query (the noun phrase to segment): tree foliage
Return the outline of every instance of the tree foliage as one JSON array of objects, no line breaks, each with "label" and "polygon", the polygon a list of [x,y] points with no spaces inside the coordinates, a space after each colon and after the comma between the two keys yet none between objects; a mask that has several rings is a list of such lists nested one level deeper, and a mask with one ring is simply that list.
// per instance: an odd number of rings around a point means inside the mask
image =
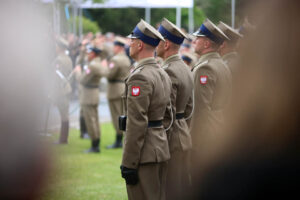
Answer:
[{"label": "tree foliage", "polygon": [[135,24],[137,24],[140,18],[143,18],[144,14],[144,9],[130,8],[122,8],[118,9],[87,9],[84,13],[85,15],[90,17],[91,20],[95,20],[101,28],[103,32],[113,32],[124,36],[129,34],[133,29]]},{"label": "tree foliage", "polygon": [[[230,25],[231,25],[231,0],[194,0],[195,6],[204,10],[205,15],[215,23],[217,23],[220,21],[222,21]],[[250,0],[235,0],[236,3],[235,8],[236,12],[235,15],[236,27],[241,23],[244,17],[243,8],[245,4],[245,3]]]},{"label": "tree foliage", "polygon": [[[103,32],[113,32],[124,36],[129,34],[133,29],[140,19],[145,19],[145,9],[139,8],[119,8],[117,9],[89,9],[85,10],[84,14],[92,20],[95,20],[101,28]],[[176,8],[152,8],[151,11],[151,23],[155,28],[159,24],[164,17],[170,20],[171,22],[176,23]],[[204,13],[200,8],[194,7],[194,20],[195,28],[199,26],[202,22],[205,17]],[[183,7],[182,12],[182,27],[186,29],[188,28],[188,9]]]},{"label": "tree foliage", "polygon": [[[130,33],[141,18],[144,19],[145,17],[145,8],[122,8],[114,9],[110,9],[85,9],[84,15],[90,19],[97,22],[101,28],[103,32],[113,32],[124,36]],[[196,30],[207,16],[210,19],[215,23],[222,21],[230,25],[231,25],[231,0],[194,0],[194,26]],[[152,8],[151,11],[151,25],[155,26],[165,17],[174,23],[176,23],[176,8]],[[236,0],[236,27],[240,24],[244,16],[241,8],[245,2],[250,0]],[[188,29],[188,8],[182,8],[182,20],[181,24],[183,28]],[[93,0],[96,1],[106,1],[104,0]]]},{"label": "tree foliage", "polygon": [[[82,18],[83,34],[87,34],[85,33],[91,32],[96,33],[101,31],[101,29],[100,29],[98,24],[97,23],[97,22],[92,21],[89,19],[85,17]],[[68,21],[69,30],[71,30],[71,28],[73,25],[73,18],[70,18]],[[76,17],[76,23],[78,27],[79,24],[79,17]]]}]

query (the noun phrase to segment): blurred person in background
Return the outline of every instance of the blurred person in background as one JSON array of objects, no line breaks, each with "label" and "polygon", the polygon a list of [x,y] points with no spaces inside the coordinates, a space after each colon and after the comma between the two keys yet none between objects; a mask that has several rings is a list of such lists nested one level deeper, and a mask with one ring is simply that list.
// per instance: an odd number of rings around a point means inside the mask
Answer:
[{"label": "blurred person in background", "polygon": [[125,79],[129,74],[131,64],[129,58],[126,56],[125,51],[126,40],[120,37],[116,37],[114,44],[114,55],[109,61],[108,68],[108,72],[106,76],[108,80],[107,93],[107,98],[109,102],[109,107],[114,128],[116,132],[116,137],[115,142],[111,145],[107,146],[108,149],[121,148],[122,146],[122,142],[123,134],[121,130],[119,130],[118,117],[123,114],[122,97],[125,91]]},{"label": "blurred person in background", "polygon": [[192,69],[193,66],[195,66],[198,60],[198,56],[196,52],[195,52],[193,47],[192,44],[193,39],[195,39],[195,37],[193,35],[189,34],[187,34],[187,37],[181,45],[180,49],[179,51],[182,58],[187,65]]},{"label": "blurred person in background", "polygon": [[248,34],[246,38],[241,42],[240,60],[238,64],[237,75],[237,87],[234,88],[231,111],[226,117],[226,126],[223,134],[217,135],[214,141],[209,141],[204,150],[210,155],[206,157],[198,157],[202,167],[197,166],[201,171],[196,179],[194,191],[197,195],[196,199],[246,199],[299,199],[300,161],[300,126],[300,107],[299,78],[300,71],[299,60],[300,45],[299,41],[300,29],[299,25],[300,17],[300,2],[295,0],[287,1],[273,0],[275,1],[251,1],[250,6],[247,12],[251,14],[256,30]]},{"label": "blurred person in background", "polygon": [[[162,68],[166,71],[170,78],[172,83],[171,97],[172,111],[172,119],[170,119],[171,123],[167,132],[171,157],[167,165],[167,180],[166,199],[184,199],[182,191],[190,185],[189,178],[189,159],[188,152],[192,147],[192,143],[189,128],[190,116],[191,118],[193,107],[193,79],[192,74],[188,66],[184,63],[179,54],[180,45],[181,45],[186,37],[187,37],[185,33],[171,22],[165,18],[164,18],[158,30],[166,41],[161,40],[156,49],[157,55],[163,59]],[[169,118],[169,113],[166,113],[165,118]]]},{"label": "blurred person in background", "polygon": [[100,42],[96,44],[100,46],[101,46],[101,47],[103,51],[101,55],[101,59],[103,59],[110,60],[114,54],[114,46],[115,34],[111,32],[107,32],[105,35],[104,42],[103,40],[99,41]]},{"label": "blurred person in background", "polygon": [[54,93],[54,100],[55,104],[58,108],[60,114],[61,122],[60,135],[59,140],[55,143],[60,144],[68,144],[69,126],[69,106],[70,96],[72,89],[70,83],[70,77],[72,70],[72,62],[69,56],[65,52],[68,47],[68,42],[60,37],[56,41],[56,50],[57,56],[54,62],[55,71],[56,75],[56,85]]},{"label": "blurred person in background", "polygon": [[99,88],[100,80],[105,74],[105,69],[101,65],[101,61],[100,56],[101,50],[96,47],[92,47],[88,49],[88,64],[85,68],[80,78],[80,89],[82,93],[80,96],[80,103],[85,123],[86,123],[88,133],[91,140],[91,148],[85,151],[87,153],[100,153],[100,132],[98,112],[99,96]]},{"label": "blurred person in background", "polygon": [[194,112],[191,124],[191,133],[193,146],[191,155],[192,165],[191,175],[192,173],[192,179],[197,177],[201,166],[199,163],[198,157],[203,157],[207,156],[205,149],[209,142],[214,140],[216,136],[223,133],[224,117],[224,112],[228,105],[231,95],[231,73],[226,65],[217,51],[220,46],[228,37],[214,24],[207,18],[200,27],[194,34],[196,38],[194,41],[195,51],[200,57],[196,66],[192,69],[194,77]]},{"label": "blurred person in background", "polygon": [[[88,61],[87,53],[87,49],[89,44],[89,40],[87,39],[83,39],[82,43],[81,41],[80,52],[76,59],[76,66],[74,70],[74,76],[73,76],[76,83],[77,93],[77,94],[80,100],[82,94],[80,84],[80,78],[81,74],[84,70],[85,67],[87,67]],[[79,124],[80,134],[80,138],[85,138],[89,139],[89,135],[87,129],[83,114],[82,107],[80,107],[79,118]]]},{"label": "blurred person in background", "polygon": [[188,34],[187,33],[187,37],[181,45],[180,50],[180,54],[184,53],[185,52],[191,52],[192,48],[192,40],[193,36],[192,36]]},{"label": "blurred person in background", "polygon": [[69,47],[68,45],[69,55],[72,61],[72,68],[74,68],[76,63],[76,59],[79,53],[79,52],[80,43],[78,37],[71,33],[69,33],[67,37],[67,41],[69,45]]},{"label": "blurred person in background", "polygon": [[[44,128],[45,116],[43,112],[47,106],[47,98],[51,89],[51,85],[55,79],[53,69],[50,64],[54,58],[51,54],[50,49],[50,44],[56,43],[51,38],[51,32],[49,32],[48,22],[51,16],[46,16],[42,6],[36,1],[25,0],[23,1],[11,0],[9,1],[1,1],[0,6],[0,18],[1,30],[0,34],[1,52],[0,56],[1,62],[0,85],[1,100],[0,103],[0,126],[1,130],[0,139],[0,199],[18,200],[21,199],[28,200],[41,199],[41,192],[44,189],[50,169],[50,164],[49,143],[47,144],[39,133],[38,129]],[[19,48],[30,47],[20,53],[16,53],[21,49]]]},{"label": "blurred person in background", "polygon": [[181,54],[181,58],[185,63],[185,64],[189,66],[190,70],[191,70],[193,66],[194,66],[197,61],[197,57],[192,53],[188,52],[184,52]]}]

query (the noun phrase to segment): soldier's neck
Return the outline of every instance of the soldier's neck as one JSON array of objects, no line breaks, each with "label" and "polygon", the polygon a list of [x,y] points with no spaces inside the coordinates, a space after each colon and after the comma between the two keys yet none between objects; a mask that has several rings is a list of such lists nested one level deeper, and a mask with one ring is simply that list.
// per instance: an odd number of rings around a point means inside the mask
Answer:
[{"label": "soldier's neck", "polygon": [[152,51],[147,51],[140,53],[137,58],[136,61],[139,62],[141,62],[139,61],[147,58],[154,58],[154,52]]},{"label": "soldier's neck", "polygon": [[235,52],[235,49],[231,48],[225,48],[221,50],[220,49],[219,53],[222,57],[223,56],[226,54],[230,53]]},{"label": "soldier's neck", "polygon": [[166,52],[165,52],[163,60],[164,59],[165,60],[174,55],[177,55],[178,53],[178,51],[168,51]]},{"label": "soldier's neck", "polygon": [[209,48],[211,49],[206,49],[201,52],[202,53],[198,55],[200,55],[200,57],[206,54],[217,52],[217,50],[215,49]]},{"label": "soldier's neck", "polygon": [[125,50],[123,49],[121,49],[115,52],[115,55],[120,54],[124,54],[125,52]]}]

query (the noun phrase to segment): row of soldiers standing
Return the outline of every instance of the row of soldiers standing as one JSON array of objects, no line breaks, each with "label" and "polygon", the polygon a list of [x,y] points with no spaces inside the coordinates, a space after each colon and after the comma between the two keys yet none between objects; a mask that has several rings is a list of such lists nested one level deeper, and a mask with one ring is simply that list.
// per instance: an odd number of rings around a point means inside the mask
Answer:
[{"label": "row of soldiers standing", "polygon": [[[114,126],[116,130],[116,141],[112,148],[121,147],[123,134],[119,128],[118,115],[125,114],[120,120],[125,137],[121,170],[122,176],[126,181],[128,195],[129,199],[183,199],[191,188],[191,182],[195,187],[197,178],[201,175],[201,162],[197,161],[208,156],[203,149],[214,140],[214,135],[222,133],[223,116],[231,97],[232,77],[237,56],[235,49],[238,39],[242,37],[238,32],[222,22],[217,26],[207,19],[194,34],[194,50],[198,57],[197,63],[189,68],[186,64],[192,64],[195,56],[185,52],[179,55],[179,50],[182,44],[188,37],[185,33],[165,18],[157,30],[142,19],[127,38],[131,38],[129,55],[136,62],[130,73],[130,60],[125,54],[125,41],[119,38],[114,43],[114,55],[105,65],[100,59],[103,49],[95,45],[88,48],[88,59],[85,65],[83,59],[78,59],[83,68],[75,68],[74,73],[79,81],[81,112],[93,145],[87,152],[99,152],[100,135],[98,115],[99,89],[99,81],[101,77],[108,77],[108,91],[107,96]],[[64,133],[64,118],[59,142],[66,142],[67,137]],[[155,54],[163,60],[159,67]]]},{"label": "row of soldiers standing", "polygon": [[[121,173],[126,182],[128,197],[130,199],[193,199],[192,191],[196,191],[197,181],[201,173],[201,160],[210,155],[204,150],[207,144],[211,144],[215,136],[222,133],[222,126],[224,122],[224,115],[230,102],[232,85],[232,73],[227,64],[231,65],[236,58],[234,47],[241,36],[238,32],[222,22],[217,26],[207,19],[194,34],[195,38],[193,42],[196,52],[199,56],[197,64],[190,70],[178,53],[180,46],[187,37],[179,28],[165,18],[157,30],[141,19],[133,31],[128,37],[131,38],[130,49],[130,55],[138,64],[126,80],[125,103],[126,127],[123,127],[125,134]],[[154,52],[164,60],[160,67],[154,57]],[[219,49],[223,57],[218,53]]]},{"label": "row of soldiers standing", "polygon": [[[70,87],[70,82],[72,78],[76,80],[79,95],[80,109],[80,136],[83,138],[91,138],[91,148],[85,152],[100,152],[99,144],[100,144],[100,132],[98,115],[99,93],[99,89],[100,79],[103,77],[107,78],[108,83],[107,88],[107,99],[108,99],[111,116],[116,133],[116,142],[107,148],[118,148],[122,147],[122,140],[123,134],[118,128],[117,120],[119,115],[122,113],[122,101],[121,96],[125,88],[124,79],[129,74],[131,62],[125,51],[126,40],[118,36],[113,43],[112,56],[107,47],[100,46],[95,42],[91,45],[87,40],[83,40],[80,53],[76,60],[76,66],[72,72],[71,61],[68,55],[66,55],[64,51],[67,47],[67,43],[64,39],[60,38],[57,41],[57,47],[61,47],[61,52],[56,60],[57,72],[62,72],[62,77],[69,77],[67,81],[57,81],[62,87],[56,91],[64,90],[66,86]],[[63,144],[67,144],[68,132],[61,128],[60,137],[58,143]],[[69,99],[70,91],[60,95],[61,98],[56,99]],[[65,111],[64,115],[68,116],[68,104],[64,104]],[[57,62],[60,60],[64,60],[66,62]],[[64,119],[62,113],[61,115],[62,120]],[[63,122],[61,127],[65,127]],[[59,105],[58,108],[61,110]]]}]

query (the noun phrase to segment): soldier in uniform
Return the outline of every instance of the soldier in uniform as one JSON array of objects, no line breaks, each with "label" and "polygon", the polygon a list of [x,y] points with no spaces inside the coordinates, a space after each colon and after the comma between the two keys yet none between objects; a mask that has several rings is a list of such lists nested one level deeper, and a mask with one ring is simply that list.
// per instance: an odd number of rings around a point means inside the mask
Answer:
[{"label": "soldier in uniform", "polygon": [[[82,72],[84,67],[87,63],[87,52],[86,45],[88,44],[88,40],[86,39],[84,39],[81,44],[80,50],[79,54],[76,59],[76,67],[74,71],[75,72],[74,74],[75,80],[77,84],[76,87],[78,91],[78,93],[79,99],[81,94],[80,87],[80,82],[81,70]],[[80,132],[80,138],[89,138],[85,121],[84,120],[82,108],[80,108],[79,120]]]},{"label": "soldier in uniform", "polygon": [[225,40],[220,47],[218,51],[224,61],[227,65],[231,71],[232,75],[234,75],[236,64],[238,57],[238,55],[236,51],[236,46],[239,39],[242,38],[242,35],[232,28],[226,24],[222,22],[220,22],[218,26],[223,33],[229,38],[229,40]]},{"label": "soldier in uniform", "polygon": [[108,68],[108,72],[106,76],[108,80],[107,97],[109,104],[110,111],[113,124],[116,131],[116,139],[114,144],[107,146],[107,148],[122,148],[122,139],[123,135],[121,130],[119,130],[118,122],[118,118],[122,113],[122,95],[124,94],[125,86],[125,79],[129,74],[131,64],[128,56],[126,56],[124,48],[126,44],[126,40],[120,37],[116,37],[114,44],[114,55],[109,62]]},{"label": "soldier in uniform", "polygon": [[167,74],[156,62],[154,56],[155,47],[159,44],[159,41],[164,39],[159,32],[145,21],[141,20],[137,25],[129,37],[131,38],[130,49],[130,56],[138,62],[136,67],[126,80],[125,95],[125,114],[127,115],[123,154],[121,168],[122,177],[126,180],[128,198],[131,200],[151,199],[160,200],[165,199],[166,169],[166,162],[170,157],[167,135],[163,125],[163,119],[168,105],[170,107],[171,81]]},{"label": "soldier in uniform", "polygon": [[184,63],[179,54],[180,46],[187,36],[171,22],[164,18],[158,30],[166,41],[160,41],[160,42],[156,50],[158,55],[164,60],[162,67],[168,74],[172,82],[171,99],[173,119],[173,122],[170,128],[167,132],[169,139],[169,143],[171,158],[167,165],[167,182],[166,199],[184,199],[181,193],[185,187],[189,185],[188,152],[192,147],[191,136],[190,136],[188,120],[190,119],[193,106],[193,81],[192,74],[188,66]]},{"label": "soldier in uniform", "polygon": [[65,52],[68,47],[68,42],[62,38],[58,38],[56,44],[56,51],[58,55],[55,61],[56,71],[56,80],[55,103],[58,108],[60,114],[61,120],[61,124],[60,135],[59,140],[55,143],[62,144],[67,144],[68,142],[69,126],[69,96],[72,90],[69,81],[69,77],[71,73],[72,69],[72,62],[70,58]]},{"label": "soldier in uniform", "polygon": [[224,40],[228,38],[221,30],[208,19],[206,19],[199,29],[193,34],[197,37],[194,41],[195,51],[200,57],[198,62],[193,69],[194,83],[194,97],[195,105],[191,125],[191,133],[193,145],[192,150],[192,179],[197,179],[199,174],[201,171],[201,163],[196,162],[200,156],[204,160],[207,152],[202,150],[207,148],[207,144],[211,143],[218,134],[221,134],[221,129],[224,121],[223,117],[224,111],[229,102],[228,102],[231,95],[231,74],[228,68],[217,51]]},{"label": "soldier in uniform", "polygon": [[89,48],[88,57],[88,66],[86,66],[80,78],[80,85],[81,89],[80,102],[84,118],[91,141],[92,145],[91,148],[86,151],[88,153],[92,152],[96,153],[100,152],[99,146],[100,140],[100,132],[98,114],[99,94],[99,90],[100,78],[104,76],[106,72],[105,73],[105,68],[102,67],[100,57],[99,57],[101,50],[96,47]]}]

